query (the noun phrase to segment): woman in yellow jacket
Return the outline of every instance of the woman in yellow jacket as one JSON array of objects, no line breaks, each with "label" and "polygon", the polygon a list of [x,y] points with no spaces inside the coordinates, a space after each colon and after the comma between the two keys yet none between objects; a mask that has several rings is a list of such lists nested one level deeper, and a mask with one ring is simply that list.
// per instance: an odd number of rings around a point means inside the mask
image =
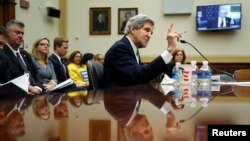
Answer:
[{"label": "woman in yellow jacket", "polygon": [[82,64],[81,62],[82,56],[81,52],[77,50],[77,51],[72,52],[70,56],[69,57],[68,62],[68,66],[67,66],[70,78],[71,78],[76,85],[77,87],[81,87],[88,86],[89,84],[88,76],[87,71],[86,65]]}]

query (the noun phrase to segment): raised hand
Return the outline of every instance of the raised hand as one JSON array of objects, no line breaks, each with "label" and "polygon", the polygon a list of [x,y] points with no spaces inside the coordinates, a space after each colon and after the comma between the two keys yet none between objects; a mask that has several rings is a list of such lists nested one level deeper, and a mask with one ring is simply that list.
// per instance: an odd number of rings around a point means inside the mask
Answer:
[{"label": "raised hand", "polygon": [[167,49],[170,53],[174,53],[173,52],[175,49],[177,45],[177,43],[180,39],[181,38],[181,34],[173,31],[173,25],[172,23],[168,29],[167,36],[168,45]]}]

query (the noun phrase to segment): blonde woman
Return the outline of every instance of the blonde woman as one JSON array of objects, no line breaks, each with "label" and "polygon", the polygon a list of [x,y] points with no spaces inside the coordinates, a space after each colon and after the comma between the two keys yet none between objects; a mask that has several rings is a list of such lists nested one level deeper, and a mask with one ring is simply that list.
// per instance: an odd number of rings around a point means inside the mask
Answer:
[{"label": "blonde woman", "polygon": [[50,110],[49,103],[47,95],[43,95],[36,97],[33,101],[32,105],[34,114],[39,118],[43,120],[48,120],[50,117]]},{"label": "blonde woman", "polygon": [[102,64],[104,63],[104,56],[101,54],[97,54],[94,56],[94,60]]},{"label": "blonde woman", "polygon": [[38,84],[43,86],[43,89],[46,91],[51,91],[57,84],[56,76],[54,70],[52,63],[49,60],[48,62],[49,47],[50,47],[49,43],[49,39],[45,37],[43,37],[39,39],[33,44],[32,53],[32,58],[36,68]]}]

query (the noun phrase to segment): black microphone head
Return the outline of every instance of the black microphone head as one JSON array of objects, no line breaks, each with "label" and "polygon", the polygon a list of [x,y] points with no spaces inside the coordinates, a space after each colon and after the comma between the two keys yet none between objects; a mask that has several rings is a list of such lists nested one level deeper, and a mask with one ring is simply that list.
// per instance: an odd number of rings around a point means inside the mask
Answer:
[{"label": "black microphone head", "polygon": [[184,40],[180,40],[181,43],[188,43]]}]

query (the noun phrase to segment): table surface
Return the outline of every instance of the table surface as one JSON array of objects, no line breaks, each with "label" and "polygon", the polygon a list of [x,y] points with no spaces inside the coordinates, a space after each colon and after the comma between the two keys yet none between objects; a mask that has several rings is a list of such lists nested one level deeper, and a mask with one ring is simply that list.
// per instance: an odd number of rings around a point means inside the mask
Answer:
[{"label": "table surface", "polygon": [[183,141],[206,141],[207,133],[207,126],[211,124],[227,124],[234,125],[250,123],[250,115],[249,110],[250,106],[249,87],[243,86],[233,86],[229,85],[217,86],[209,89],[195,88],[191,86],[183,86],[179,87],[178,91],[173,91],[173,87],[166,85],[138,85],[138,86],[118,88],[113,89],[89,91],[85,90],[67,92],[49,93],[38,96],[20,96],[17,94],[7,98],[0,98],[0,141],[10,141],[14,140],[21,141],[83,141],[124,141],[126,137],[132,137],[130,130],[137,131],[146,138],[153,138],[154,141],[166,141],[170,140]]}]

